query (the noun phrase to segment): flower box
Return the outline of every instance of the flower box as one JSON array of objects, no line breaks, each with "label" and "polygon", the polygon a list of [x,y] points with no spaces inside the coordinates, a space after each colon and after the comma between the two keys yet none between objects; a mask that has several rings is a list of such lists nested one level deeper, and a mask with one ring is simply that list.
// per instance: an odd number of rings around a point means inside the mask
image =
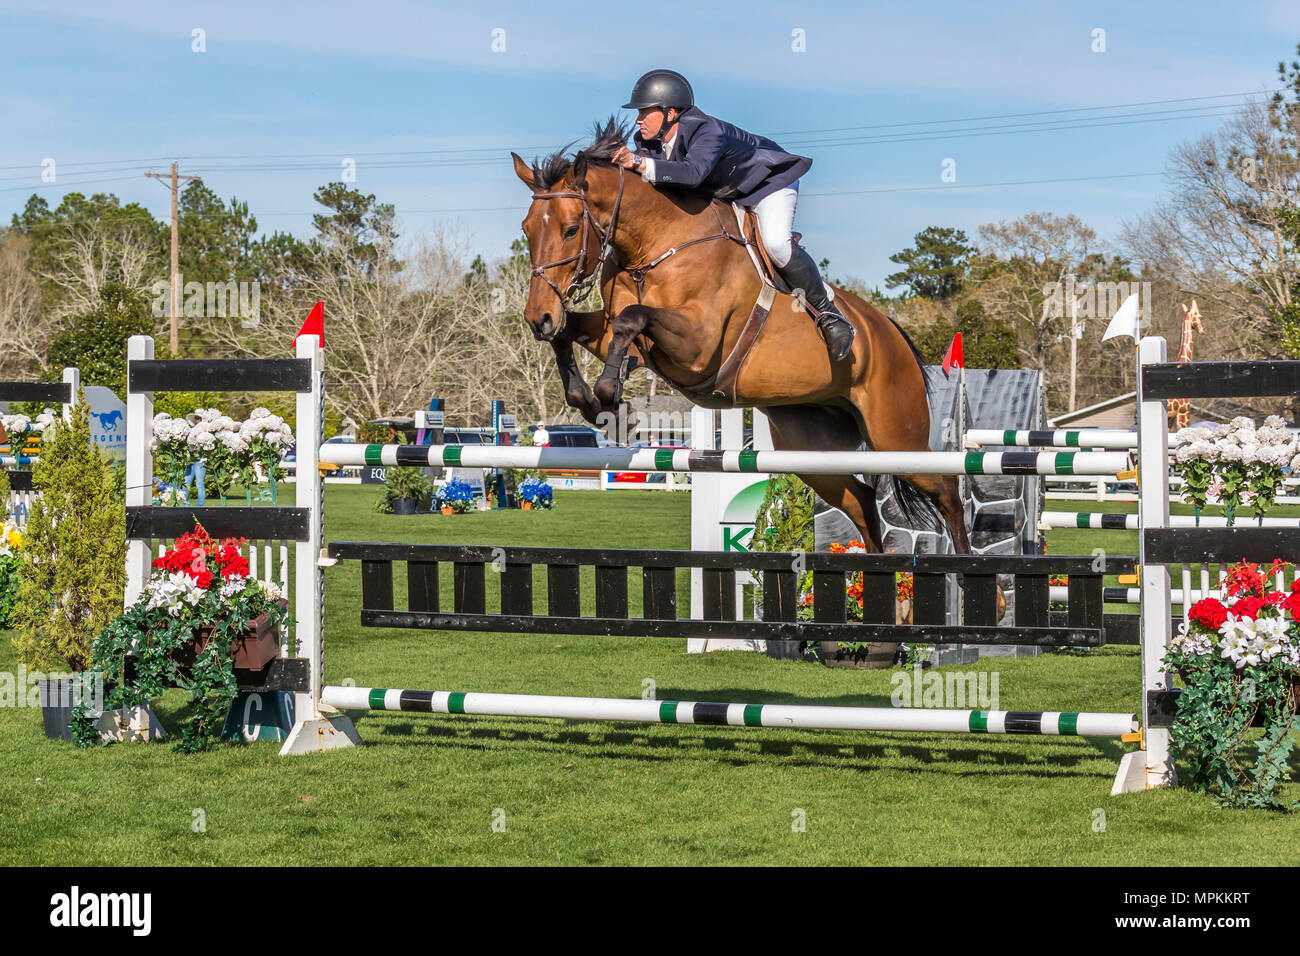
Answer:
[{"label": "flower box", "polygon": [[[260,670],[279,655],[279,628],[269,614],[263,614],[247,622],[245,633],[233,640],[231,648],[232,666],[238,670]],[[200,654],[206,649],[215,629],[213,625],[205,625],[198,628],[194,639],[172,654],[172,658],[180,667],[192,667]],[[281,607],[287,607],[287,601],[281,601]]]}]

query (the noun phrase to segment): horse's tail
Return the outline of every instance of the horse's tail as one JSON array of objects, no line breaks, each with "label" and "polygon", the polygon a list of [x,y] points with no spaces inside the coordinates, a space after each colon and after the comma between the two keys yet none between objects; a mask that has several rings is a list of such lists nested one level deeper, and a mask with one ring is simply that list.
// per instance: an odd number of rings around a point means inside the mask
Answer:
[{"label": "horse's tail", "polygon": [[912,354],[918,368],[922,375],[923,387],[928,400],[930,392],[930,386],[928,378],[925,373],[925,365],[923,357],[910,337],[899,323],[893,317],[888,317],[890,322],[892,323],[904,340]]},{"label": "horse's tail", "polygon": [[[890,476],[895,498],[902,514],[912,527],[919,528],[926,524],[933,524],[941,528],[943,524],[942,516],[932,500],[910,484],[895,476]],[[888,320],[893,324],[907,345],[921,374],[928,412],[928,402],[931,390],[928,377],[925,372],[924,359],[913,341],[903,328],[892,316]]]},{"label": "horse's tail", "polygon": [[890,476],[895,500],[903,516],[911,528],[921,530],[930,525],[942,527],[942,517],[931,499],[924,495],[916,487],[896,476]]}]

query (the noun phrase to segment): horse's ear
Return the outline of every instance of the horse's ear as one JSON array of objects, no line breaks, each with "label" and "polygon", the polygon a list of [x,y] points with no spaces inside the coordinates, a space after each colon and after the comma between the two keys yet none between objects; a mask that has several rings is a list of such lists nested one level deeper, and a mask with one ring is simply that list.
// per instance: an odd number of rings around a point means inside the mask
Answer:
[{"label": "horse's ear", "polygon": [[585,152],[579,152],[572,163],[571,174],[575,187],[579,190],[585,190],[587,186],[586,177],[588,165],[588,161]]},{"label": "horse's ear", "polygon": [[531,189],[535,189],[535,178],[532,168],[516,153],[512,152],[511,154],[513,161],[515,174]]}]

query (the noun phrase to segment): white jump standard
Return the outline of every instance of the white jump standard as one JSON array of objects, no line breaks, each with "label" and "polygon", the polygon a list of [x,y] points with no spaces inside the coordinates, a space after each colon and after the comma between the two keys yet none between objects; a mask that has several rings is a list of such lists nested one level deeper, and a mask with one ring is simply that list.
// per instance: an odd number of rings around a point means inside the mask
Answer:
[{"label": "white jump standard", "polygon": [[880,708],[597,698],[326,686],[323,690],[322,703],[341,710],[372,710],[650,723],[700,724],[773,728],[1120,737],[1137,732],[1139,722],[1133,714],[959,710],[916,708]]}]

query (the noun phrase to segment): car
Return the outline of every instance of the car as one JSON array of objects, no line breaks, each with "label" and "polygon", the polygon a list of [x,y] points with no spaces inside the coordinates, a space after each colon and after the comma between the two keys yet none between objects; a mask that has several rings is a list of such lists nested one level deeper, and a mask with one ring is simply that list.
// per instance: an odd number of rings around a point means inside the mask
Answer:
[{"label": "car", "polygon": [[[586,426],[570,425],[549,425],[540,427],[546,438],[541,446],[589,448],[608,447],[601,444],[602,435],[594,429]],[[530,426],[529,431],[535,436],[539,430],[539,426]]]}]

